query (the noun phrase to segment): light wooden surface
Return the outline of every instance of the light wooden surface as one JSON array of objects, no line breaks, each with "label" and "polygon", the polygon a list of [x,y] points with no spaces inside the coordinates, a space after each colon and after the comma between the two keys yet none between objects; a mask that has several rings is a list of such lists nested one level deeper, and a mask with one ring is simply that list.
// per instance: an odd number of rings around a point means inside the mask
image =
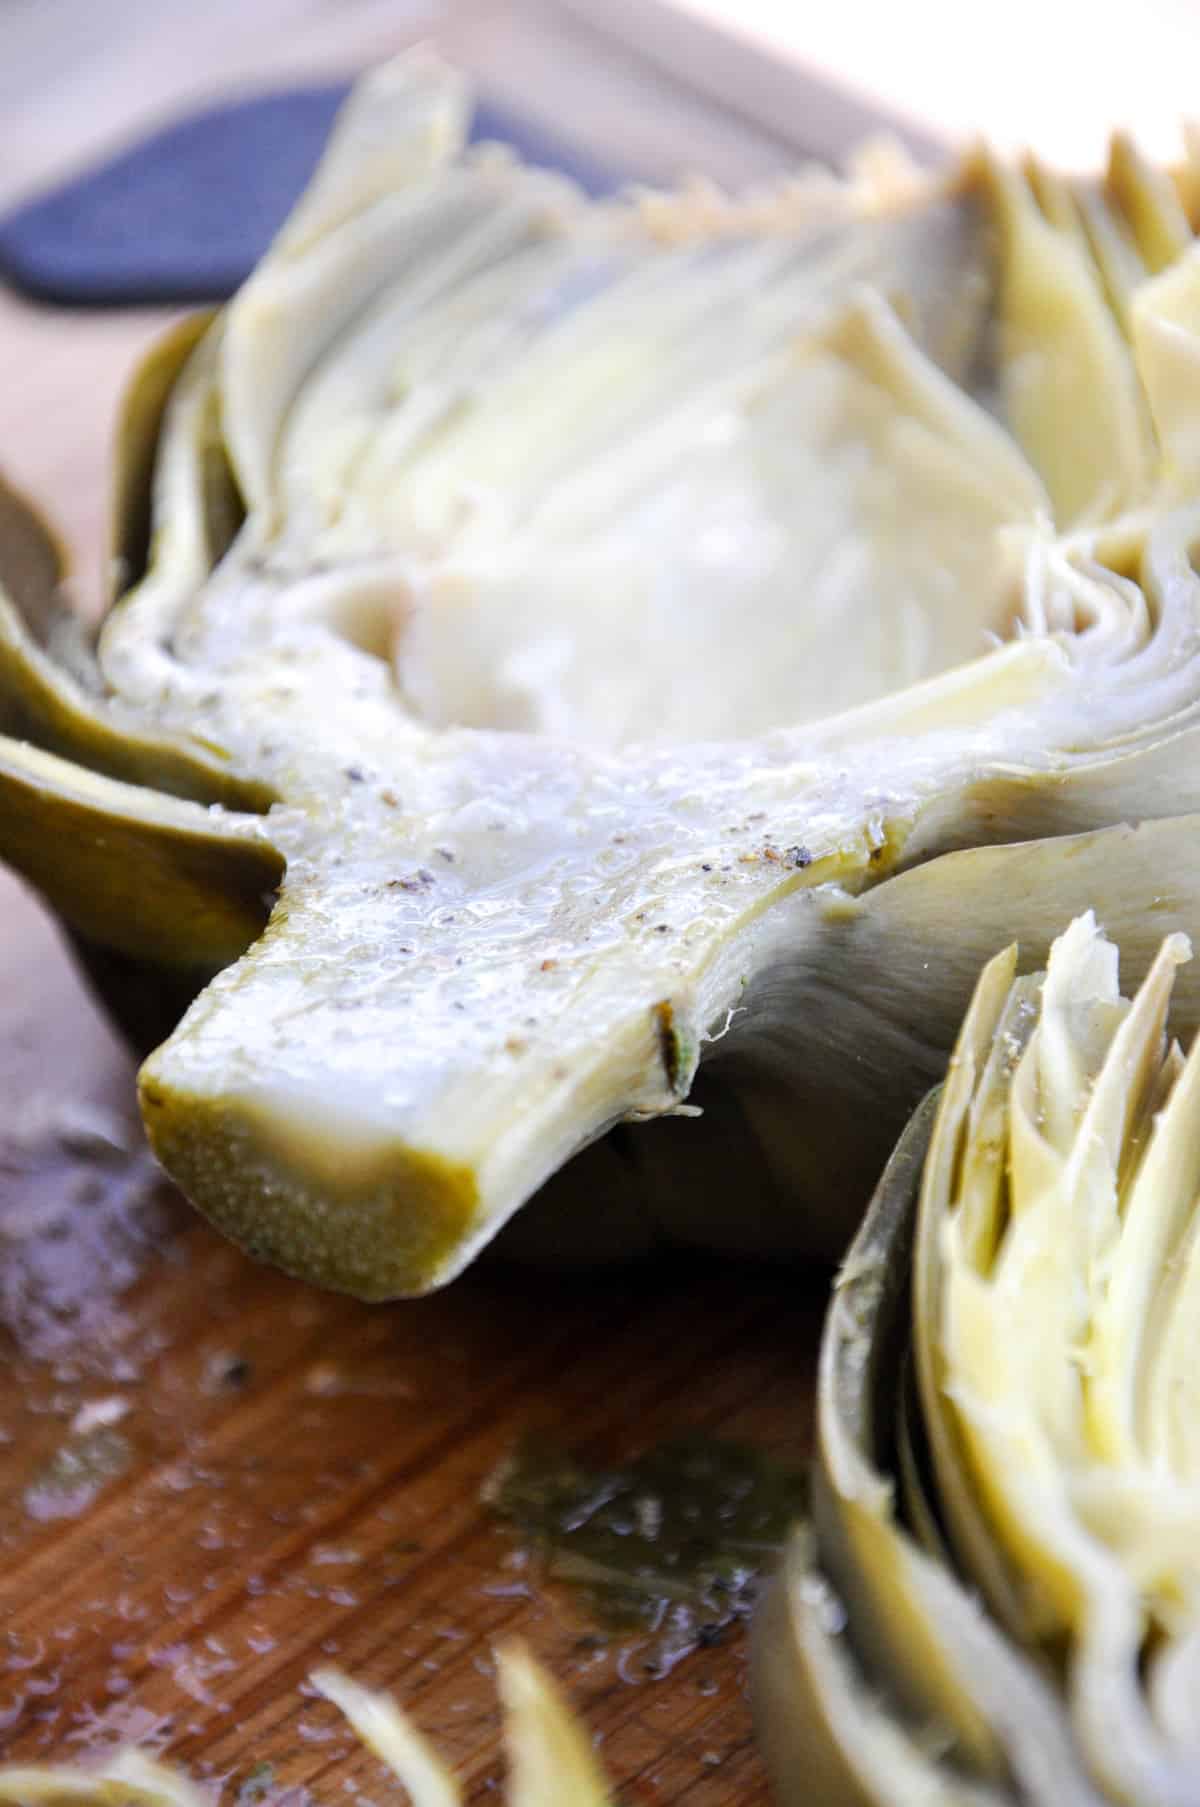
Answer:
[{"label": "light wooden surface", "polygon": [[[599,1738],[622,1801],[754,1807],[766,1797],[751,1738],[740,1636],[686,1658],[665,1681],[645,1677],[635,1650],[594,1644],[586,1625],[519,1567],[478,1503],[479,1486],[525,1427],[554,1430],[588,1457],[611,1461],[688,1426],[757,1438],[796,1460],[806,1447],[812,1358],[824,1283],[698,1267],[565,1283],[482,1269],[430,1302],[373,1310],[316,1294],[250,1265],[149,1182],[131,1104],[131,1065],[80,987],[45,916],[0,873],[0,1629],[0,1757],[71,1759],[131,1736],[212,1778],[222,1803],[234,1803],[256,1764],[272,1765],[268,1802],[387,1800],[382,1774],[303,1688],[309,1669],[333,1658],[367,1682],[392,1687],[465,1770],[473,1801],[492,1797],[499,1771],[489,1640],[519,1630],[552,1665]],[[783,137],[754,123],[753,94],[727,110],[697,97],[683,80],[554,6],[291,0],[165,8],[156,0],[8,0],[0,15],[0,205],[186,102],[234,85],[343,71],[429,35],[506,98],[660,178],[691,165],[739,182],[786,161]],[[161,314],[53,312],[0,292],[0,462],[56,519],[77,558],[76,594],[93,611],[103,595],[106,445],[119,389]]]}]

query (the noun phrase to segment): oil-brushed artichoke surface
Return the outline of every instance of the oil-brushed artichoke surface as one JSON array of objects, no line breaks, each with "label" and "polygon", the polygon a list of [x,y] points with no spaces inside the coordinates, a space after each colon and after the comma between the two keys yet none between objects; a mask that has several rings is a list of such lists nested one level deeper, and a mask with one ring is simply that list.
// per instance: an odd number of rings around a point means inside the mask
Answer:
[{"label": "oil-brushed artichoke surface", "polygon": [[703,186],[592,204],[562,178],[462,145],[468,98],[452,73],[418,56],[362,83],[308,192],[262,266],[223,313],[171,337],[134,388],[118,440],[117,547],[126,586],[93,651],[59,614],[54,545],[10,498],[0,518],[0,852],[44,890],[134,1032],[162,1037],[141,1071],[142,1112],[157,1156],[197,1205],[256,1256],[370,1298],[418,1292],[447,1280],[506,1224],[513,1249],[599,1259],[672,1238],[730,1250],[828,1250],[845,1242],[905,1114],[941,1068],[980,961],[1014,934],[1034,962],[1064,919],[1094,904],[1144,969],[1148,900],[1159,931],[1190,919],[1199,877],[1192,809],[1200,808],[1200,594],[1191,554],[1200,525],[1200,256],[1192,247],[1196,171],[1152,172],[1122,143],[1104,180],[1073,183],[977,155],[933,176],[875,157],[846,182],[815,174],[733,201]]}]

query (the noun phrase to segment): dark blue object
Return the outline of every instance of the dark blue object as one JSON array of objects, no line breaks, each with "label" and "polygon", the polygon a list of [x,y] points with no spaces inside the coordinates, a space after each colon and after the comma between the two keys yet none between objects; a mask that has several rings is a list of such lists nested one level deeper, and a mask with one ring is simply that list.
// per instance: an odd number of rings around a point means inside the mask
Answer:
[{"label": "dark blue object", "polygon": [[[103,165],[32,200],[0,222],[0,276],[36,298],[69,304],[100,305],[208,302],[229,297],[256,265],[310,176],[350,83],[342,83],[261,96],[213,107],[168,126]],[[625,176],[604,169],[525,120],[485,101],[476,108],[471,137],[507,141],[527,160],[566,172],[592,194],[612,190]]]}]

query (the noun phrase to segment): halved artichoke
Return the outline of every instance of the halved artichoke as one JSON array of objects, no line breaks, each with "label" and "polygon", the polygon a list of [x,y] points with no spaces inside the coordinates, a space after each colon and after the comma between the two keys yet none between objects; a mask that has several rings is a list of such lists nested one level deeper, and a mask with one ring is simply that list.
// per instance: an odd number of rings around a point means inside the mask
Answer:
[{"label": "halved artichoke", "polygon": [[92,969],[140,1033],[200,992],[141,1072],[141,1104],[155,1152],[197,1204],[254,1254],[369,1298],[421,1291],[450,1277],[540,1190],[509,1232],[513,1248],[599,1258],[672,1237],[729,1249],[832,1249],[844,1241],[906,1111],[940,1070],[980,960],[1015,933],[1035,961],[1057,923],[1093,902],[1148,955],[1140,905],[1187,918],[1198,892],[1195,822],[1200,803],[1200,592],[1195,573],[1200,263],[1183,203],[1196,178],[1159,176],[1119,144],[1104,182],[1072,185],[976,156],[932,178],[876,158],[848,183],[815,174],[735,203],[703,188],[592,205],[561,178],[463,147],[466,95],[452,74],[422,57],[391,65],[357,90],[310,190],[255,277],[198,339],[173,338],[135,389],[121,437],[119,553],[133,585],[107,620],[93,661],[73,638],[65,668],[38,637],[56,576],[51,549],[8,502],[0,542],[11,602],[0,623],[0,851],[39,885],[86,944]]},{"label": "halved artichoke", "polygon": [[781,1803],[807,1800],[815,1764],[829,1771],[822,1802],[1134,1803],[1134,1807],[1178,1807],[1200,1800],[1200,1500],[1195,1455],[1200,1428],[1195,1361],[1196,1285],[1200,1189],[1200,1039],[1186,1061],[1165,1030],[1174,977],[1191,952],[1184,936],[1168,935],[1132,1003],[1117,988],[1117,951],[1085,914],[1054,943],[1045,974],[1018,977],[1013,947],[984,968],[939,1100],[923,1105],[896,1153],[841,1275],[822,1344],[815,1527],[794,1546],[759,1633],[760,1724]]}]

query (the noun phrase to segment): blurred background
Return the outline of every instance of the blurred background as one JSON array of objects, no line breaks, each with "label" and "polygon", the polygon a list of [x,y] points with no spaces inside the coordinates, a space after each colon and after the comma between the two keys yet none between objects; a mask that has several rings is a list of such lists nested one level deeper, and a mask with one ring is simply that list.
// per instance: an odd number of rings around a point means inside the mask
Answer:
[{"label": "blurred background", "polygon": [[[928,159],[981,130],[1004,149],[1033,143],[1048,158],[1079,167],[1098,162],[1113,124],[1130,127],[1151,156],[1170,158],[1194,99],[1200,0],[1145,0],[1136,12],[1081,0],[1007,0],[998,8],[936,0],[843,0],[833,6],[797,0],[204,0],[0,0],[0,234],[13,209],[170,123],[228,98],[335,81],[425,38],[474,76],[485,98],[536,137],[545,132],[610,178],[666,182],[697,169],[733,186],[760,180],[810,155],[838,161],[865,133],[891,129]],[[0,427],[8,472],[53,507],[79,559],[79,587],[84,603],[97,604],[103,588],[103,467],[119,388],[139,349],[162,323],[161,310],[85,312],[30,306],[11,260],[0,293]],[[237,231],[248,195],[237,187],[196,197],[195,232]],[[165,224],[149,202],[132,229],[146,242],[154,241]],[[172,225],[189,207],[171,200]],[[119,232],[130,235],[128,196]]]},{"label": "blurred background", "polygon": [[797,0],[206,0],[0,0],[0,97],[4,122],[0,198],[7,199],[63,162],[224,85],[350,69],[427,35],[534,114],[570,123],[581,139],[609,151],[615,141],[645,173],[662,176],[691,161],[738,180],[776,165],[780,146],[836,153],[866,114],[880,111],[927,143],[983,131],[1006,147],[1033,142],[1045,156],[1079,164],[1094,160],[1114,122],[1135,129],[1149,154],[1170,156],[1182,118],[1196,109],[1195,55],[1200,28],[1198,0],[1145,0],[1136,10],[1082,0],[1008,0],[995,8],[943,0],[842,0],[837,6]]}]

